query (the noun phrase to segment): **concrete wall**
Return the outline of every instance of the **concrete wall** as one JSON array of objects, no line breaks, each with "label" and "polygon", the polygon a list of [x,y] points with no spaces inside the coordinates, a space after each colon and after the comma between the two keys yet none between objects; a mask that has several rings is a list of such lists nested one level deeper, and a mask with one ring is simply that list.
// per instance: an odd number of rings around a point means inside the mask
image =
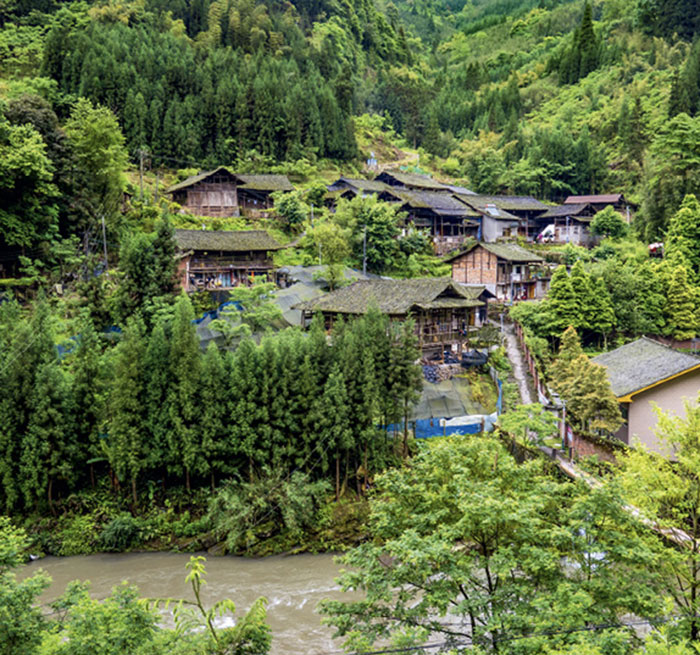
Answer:
[{"label": "concrete wall", "polygon": [[629,406],[629,442],[632,447],[637,439],[651,450],[669,455],[657,439],[654,432],[658,421],[652,406],[652,402],[656,403],[664,412],[671,412],[678,417],[685,417],[684,398],[696,404],[700,390],[700,369],[683,376],[676,378],[640,394],[633,396],[633,401]]},{"label": "concrete wall", "polygon": [[481,220],[482,224],[482,237],[483,241],[488,243],[493,242],[504,236],[504,231],[510,228],[510,236],[516,236],[520,221],[498,220],[487,215],[483,215]]}]

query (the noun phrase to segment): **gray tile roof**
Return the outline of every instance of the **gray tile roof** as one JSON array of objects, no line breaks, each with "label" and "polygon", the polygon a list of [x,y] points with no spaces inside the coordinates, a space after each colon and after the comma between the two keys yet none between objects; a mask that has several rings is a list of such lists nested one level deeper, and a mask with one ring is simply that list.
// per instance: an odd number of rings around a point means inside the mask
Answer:
[{"label": "gray tile roof", "polygon": [[416,307],[427,309],[442,307],[446,305],[450,307],[470,307],[483,306],[483,302],[478,300],[469,292],[448,278],[415,278],[403,280],[384,279],[374,280],[362,280],[300,305],[295,308],[310,311],[318,311],[348,314],[364,314],[373,303],[384,313],[392,315],[406,315]]},{"label": "gray tile roof", "polygon": [[624,199],[623,194],[603,194],[599,195],[570,196],[565,199],[564,204],[597,203],[616,203]]},{"label": "gray tile roof", "polygon": [[579,218],[589,218],[596,214],[596,210],[589,205],[589,203],[582,203],[578,204],[565,204],[550,208],[545,213],[540,216],[540,218],[556,218],[569,216]]},{"label": "gray tile roof", "polygon": [[396,198],[404,207],[412,209],[430,209],[442,215],[447,215],[467,217],[478,217],[481,215],[452,195],[438,192],[408,190],[396,189],[389,189],[382,194],[382,199],[388,199],[390,196]]},{"label": "gray tile roof", "polygon": [[606,367],[613,393],[619,398],[627,396],[680,374],[700,366],[700,358],[677,351],[645,336],[635,341],[593,358],[592,361]]},{"label": "gray tile roof", "polygon": [[378,193],[391,187],[381,182],[374,180],[369,180],[357,178],[342,177],[329,186],[329,190],[335,191],[351,187],[367,192]]},{"label": "gray tile roof", "polygon": [[242,252],[253,251],[269,251],[281,249],[283,247],[264,230],[230,231],[221,231],[176,229],[174,236],[178,248],[183,251],[197,250],[202,251]]},{"label": "gray tile roof", "polygon": [[527,263],[532,262],[544,262],[543,258],[529,251],[514,243],[490,243],[478,242],[471,245],[465,249],[442,260],[447,263],[456,259],[469,252],[479,246],[494,254],[499,258],[507,261]]},{"label": "gray tile roof", "polygon": [[482,209],[488,205],[495,205],[500,209],[506,211],[546,211],[549,206],[530,196],[481,195],[469,195],[463,200],[478,209]]},{"label": "gray tile roof", "polygon": [[235,178],[240,188],[253,190],[270,191],[290,191],[294,188],[286,175],[264,174],[236,174],[228,168],[224,166],[220,166],[212,171],[205,171],[190,177],[168,188],[166,192],[171,193],[194,185],[217,173],[224,172]]},{"label": "gray tile roof", "polygon": [[430,190],[449,191],[449,186],[436,181],[426,175],[412,173],[408,173],[400,171],[386,171],[377,176],[377,180],[382,181],[378,178],[392,178],[406,187]]}]

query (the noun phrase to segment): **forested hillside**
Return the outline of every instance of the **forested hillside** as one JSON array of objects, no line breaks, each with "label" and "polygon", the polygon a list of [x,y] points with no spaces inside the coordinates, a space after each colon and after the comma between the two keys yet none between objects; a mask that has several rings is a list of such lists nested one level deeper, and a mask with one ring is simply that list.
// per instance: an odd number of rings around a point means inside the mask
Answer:
[{"label": "forested hillside", "polygon": [[77,181],[68,126],[80,96],[116,115],[130,162],[136,164],[146,152],[149,165],[168,168],[211,167],[224,163],[261,170],[286,162],[291,172],[323,160],[350,165],[368,156],[357,148],[353,117],[366,113],[382,115],[386,139],[425,151],[421,164],[443,176],[460,179],[476,192],[518,192],[556,201],[567,194],[618,190],[640,203],[639,228],[644,238],[657,238],[686,193],[698,191],[697,112],[700,105],[700,49],[691,45],[697,26],[692,2],[665,2],[660,12],[654,0],[563,1],[547,0],[446,2],[368,1],[283,3],[226,0],[168,3],[152,0],[136,2],[7,2],[0,9],[0,87],[5,115],[1,149],[38,149],[29,162],[20,156],[4,163],[3,188],[11,198],[21,189],[22,203],[4,221],[7,245],[30,247],[40,241],[28,235],[13,236],[13,224],[30,222],[39,230],[57,225],[51,216],[32,217],[32,203],[50,204],[65,237],[67,213],[87,212],[85,200],[65,201]]}]

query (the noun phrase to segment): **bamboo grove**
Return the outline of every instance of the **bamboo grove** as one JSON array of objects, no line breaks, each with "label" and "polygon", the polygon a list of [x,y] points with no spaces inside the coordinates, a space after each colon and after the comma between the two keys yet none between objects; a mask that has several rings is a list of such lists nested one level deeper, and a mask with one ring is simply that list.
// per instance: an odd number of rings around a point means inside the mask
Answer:
[{"label": "bamboo grove", "polygon": [[116,342],[96,330],[87,312],[80,313],[74,350],[60,353],[54,344],[58,320],[46,299],[39,300],[26,318],[16,302],[0,304],[0,383],[5,391],[0,402],[0,501],[7,512],[55,511],[55,500],[77,490],[100,486],[127,495],[137,504],[140,486],[149,480],[163,486],[183,485],[189,490],[232,478],[252,480],[272,474],[306,473],[310,480],[334,479],[336,496],[349,487],[360,492],[376,472],[400,458],[407,445],[379,427],[405,418],[422,386],[417,347],[411,324],[393,324],[377,312],[336,327],[329,338],[320,320],[315,320],[309,332],[292,329],[262,337],[259,343],[248,337],[233,351],[220,351],[213,342],[203,353],[196,335],[190,298],[182,294],[169,318],[160,318],[149,331],[138,314],[128,319]]}]

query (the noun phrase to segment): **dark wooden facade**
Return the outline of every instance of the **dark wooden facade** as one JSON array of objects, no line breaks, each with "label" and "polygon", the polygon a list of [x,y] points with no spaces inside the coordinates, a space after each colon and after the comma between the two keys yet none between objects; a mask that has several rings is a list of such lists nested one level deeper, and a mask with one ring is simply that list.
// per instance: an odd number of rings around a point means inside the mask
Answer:
[{"label": "dark wooden facade", "polygon": [[274,269],[272,253],[282,247],[264,231],[223,232],[219,231],[176,230],[175,237],[179,251],[178,273],[183,289],[188,292],[200,290],[223,290],[242,285],[249,285],[259,278],[269,277]]},{"label": "dark wooden facade", "polygon": [[242,214],[258,218],[273,206],[272,194],[277,191],[291,191],[293,187],[285,175],[259,175],[235,174],[223,166],[212,171],[199,174],[171,187],[168,191],[174,201],[181,205],[182,211],[202,216],[221,217],[238,216]]},{"label": "dark wooden facade", "polygon": [[316,312],[322,312],[328,330],[341,316],[344,320],[366,313],[369,307],[374,305],[394,321],[406,321],[409,317],[415,321],[415,330],[421,348],[425,356],[440,356],[447,350],[460,353],[469,342],[470,331],[476,323],[478,309],[486,304],[477,298],[481,290],[473,291],[455,284],[447,277],[403,280],[373,280],[361,281],[297,306],[302,312],[302,325],[308,325]]}]

